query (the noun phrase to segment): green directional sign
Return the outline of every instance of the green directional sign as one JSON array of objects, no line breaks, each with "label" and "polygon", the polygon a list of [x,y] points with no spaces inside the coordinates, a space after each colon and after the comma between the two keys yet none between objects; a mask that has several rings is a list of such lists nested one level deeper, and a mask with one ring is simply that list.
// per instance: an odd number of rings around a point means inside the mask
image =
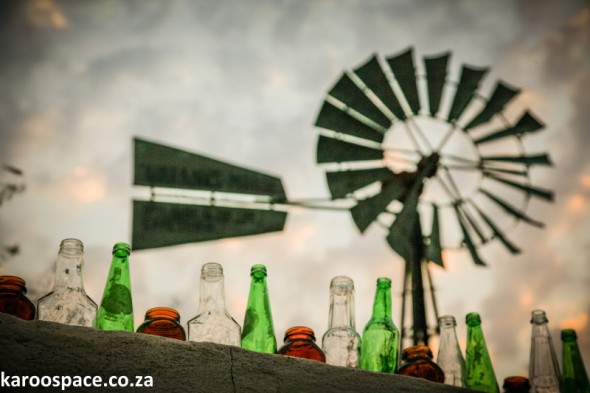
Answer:
[{"label": "green directional sign", "polygon": [[204,156],[192,153],[140,139],[134,137],[134,184],[153,187],[160,187],[212,191],[269,196],[273,201],[281,201],[285,199],[285,193],[280,178],[236,166]]},{"label": "green directional sign", "polygon": [[212,206],[195,205],[133,200],[133,224],[132,245],[134,250],[149,249],[182,244],[281,231],[286,221],[287,213],[282,211]]}]

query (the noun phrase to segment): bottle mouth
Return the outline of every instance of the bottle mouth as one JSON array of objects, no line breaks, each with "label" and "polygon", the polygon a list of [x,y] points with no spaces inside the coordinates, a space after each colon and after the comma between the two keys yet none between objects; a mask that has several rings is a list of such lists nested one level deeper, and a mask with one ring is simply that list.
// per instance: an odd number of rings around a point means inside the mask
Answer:
[{"label": "bottle mouth", "polygon": [[335,276],[331,281],[330,285],[330,289],[337,294],[342,295],[349,293],[354,290],[354,285],[353,281],[350,277],[344,276]]},{"label": "bottle mouth", "polygon": [[267,275],[267,270],[265,265],[260,264],[256,264],[251,267],[251,273],[250,273],[252,277],[260,278],[268,276]]},{"label": "bottle mouth", "polygon": [[304,326],[295,326],[286,330],[284,338],[284,343],[290,339],[297,338],[310,339],[315,341],[315,336],[314,332],[311,328]]},{"label": "bottle mouth", "polygon": [[117,243],[113,246],[113,250],[112,252],[114,255],[121,256],[129,255],[131,252],[131,247],[128,243],[121,242]]},{"label": "bottle mouth", "polygon": [[531,314],[531,323],[540,324],[547,323],[548,321],[545,311],[541,310],[533,310]]},{"label": "bottle mouth", "polygon": [[466,323],[470,326],[476,326],[481,324],[481,318],[478,312],[471,312],[466,315]]},{"label": "bottle mouth", "polygon": [[155,307],[147,310],[145,316],[145,320],[152,319],[167,319],[171,320],[180,321],[180,316],[178,312],[174,309],[166,307]]},{"label": "bottle mouth", "polygon": [[439,317],[438,321],[440,326],[448,328],[449,327],[456,327],[456,321],[454,316],[450,315],[446,315]]},{"label": "bottle mouth", "polygon": [[402,360],[417,358],[422,358],[426,357],[432,359],[433,357],[431,349],[427,346],[421,345],[415,345],[417,346],[412,346],[405,348],[402,352]]},{"label": "bottle mouth", "polygon": [[386,277],[379,277],[377,280],[377,286],[381,288],[391,288],[391,279]]},{"label": "bottle mouth", "polygon": [[2,275],[0,278],[0,287],[6,290],[20,292],[26,294],[27,290],[26,288],[26,284],[25,280],[19,277],[10,275]]},{"label": "bottle mouth", "polygon": [[203,265],[201,271],[201,277],[206,280],[211,281],[217,281],[223,277],[223,267],[219,264],[214,262],[210,262]]},{"label": "bottle mouth", "polygon": [[60,251],[74,251],[83,252],[84,247],[82,241],[79,240],[74,238],[66,238],[61,241],[60,246]]},{"label": "bottle mouth", "polygon": [[563,329],[561,332],[561,339],[564,340],[575,340],[577,339],[577,335],[575,330],[573,329]]},{"label": "bottle mouth", "polygon": [[511,388],[519,388],[526,389],[526,391],[531,388],[528,378],[520,376],[509,376],[511,377],[506,377],[504,380],[503,387],[504,389]]}]

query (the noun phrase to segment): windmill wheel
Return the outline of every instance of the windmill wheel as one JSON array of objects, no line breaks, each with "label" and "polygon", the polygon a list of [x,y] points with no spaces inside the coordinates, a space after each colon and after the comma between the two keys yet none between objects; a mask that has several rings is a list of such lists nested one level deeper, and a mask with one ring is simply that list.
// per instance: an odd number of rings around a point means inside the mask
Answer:
[{"label": "windmill wheel", "polygon": [[[449,247],[466,247],[476,265],[486,265],[476,250],[480,246],[497,238],[512,254],[521,250],[507,238],[506,231],[520,221],[539,227],[544,225],[526,214],[530,197],[553,201],[553,192],[531,184],[530,167],[552,165],[547,153],[529,154],[525,152],[523,140],[527,135],[542,131],[545,125],[527,110],[512,122],[508,120],[509,104],[521,91],[501,81],[497,81],[490,95],[486,97],[477,92],[488,70],[463,64],[456,82],[448,78],[449,53],[433,57],[424,57],[421,70],[416,69],[413,52],[411,48],[402,53],[385,58],[374,55],[358,68],[344,72],[327,94],[316,121],[320,133],[317,148],[317,162],[325,167],[328,186],[333,199],[352,198],[357,202],[350,210],[356,226],[363,233],[374,221],[389,229],[387,239],[392,248],[407,260],[409,249],[409,229],[415,222],[429,229],[429,234],[421,235],[426,260],[443,266],[442,249]],[[440,225],[445,222],[445,234],[441,236]]]}]

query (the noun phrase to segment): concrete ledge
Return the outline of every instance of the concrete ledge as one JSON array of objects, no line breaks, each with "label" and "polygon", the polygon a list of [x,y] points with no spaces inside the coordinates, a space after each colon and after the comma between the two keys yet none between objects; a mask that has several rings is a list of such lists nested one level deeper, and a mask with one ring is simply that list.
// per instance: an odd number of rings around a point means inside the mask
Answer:
[{"label": "concrete ledge", "polygon": [[[191,343],[129,332],[108,332],[41,321],[26,322],[9,315],[0,313],[0,369],[5,375],[54,376],[101,376],[105,382],[112,376],[127,376],[130,383],[134,383],[137,376],[153,376],[153,388],[70,388],[65,391],[85,391],[116,392],[128,391],[163,392],[389,392],[467,392],[471,390],[456,388],[419,379],[335,367],[309,360],[256,353],[240,348],[209,343]],[[60,391],[59,388],[38,388],[39,392]],[[30,388],[15,391],[36,391]],[[0,387],[0,392],[11,390]]]}]

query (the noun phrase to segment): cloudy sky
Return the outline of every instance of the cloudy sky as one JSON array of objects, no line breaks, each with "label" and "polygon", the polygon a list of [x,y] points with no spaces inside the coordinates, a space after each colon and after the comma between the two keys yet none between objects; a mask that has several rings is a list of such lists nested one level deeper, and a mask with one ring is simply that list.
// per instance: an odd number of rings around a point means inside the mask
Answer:
[{"label": "cloudy sky", "polygon": [[[289,199],[329,198],[323,169],[314,162],[318,131],[313,125],[326,93],[344,70],[358,67],[375,52],[388,56],[414,46],[416,58],[452,51],[449,79],[456,80],[462,63],[491,67],[480,93],[488,97],[498,78],[523,89],[506,114],[512,122],[527,108],[547,125],[543,132],[523,138],[527,153],[550,152],[555,167],[531,169],[532,182],[556,192],[555,204],[531,199],[527,213],[547,224],[543,230],[521,223],[508,234],[524,251],[514,257],[497,241],[480,249],[488,267],[475,267],[465,250],[451,249],[445,253],[447,269],[432,268],[440,313],[456,315],[463,349],[465,337],[464,314],[480,311],[499,381],[509,375],[527,375],[530,340],[530,310],[546,309],[560,357],[559,328],[576,328],[586,361],[590,362],[590,159],[587,153],[590,143],[590,71],[590,6],[587,1],[275,1],[220,2],[208,1],[3,1],[0,7],[0,161],[24,170],[26,191],[0,206],[0,239],[3,244],[20,244],[20,254],[1,262],[0,273],[25,277],[33,300],[50,290],[58,243],[67,236],[82,239],[86,248],[85,284],[88,294],[99,303],[108,271],[112,244],[131,239],[131,198],[147,196],[146,191],[132,186],[132,137],[137,136],[281,176]],[[227,304],[231,314],[242,325],[249,286],[249,267],[257,262],[266,264],[277,338],[281,341],[286,327],[308,324],[320,337],[327,328],[329,282],[334,275],[349,275],[356,283],[356,327],[360,331],[370,316],[376,277],[392,277],[394,322],[399,325],[402,261],[387,245],[383,228],[374,225],[361,236],[347,212],[291,209],[282,233],[141,251],[132,254],[132,279],[136,325],[141,323],[145,310],[158,305],[178,308],[185,323],[197,313],[199,271],[202,264],[214,260],[225,267]],[[2,181],[20,180],[5,170]],[[443,225],[448,240],[457,228]]]}]

